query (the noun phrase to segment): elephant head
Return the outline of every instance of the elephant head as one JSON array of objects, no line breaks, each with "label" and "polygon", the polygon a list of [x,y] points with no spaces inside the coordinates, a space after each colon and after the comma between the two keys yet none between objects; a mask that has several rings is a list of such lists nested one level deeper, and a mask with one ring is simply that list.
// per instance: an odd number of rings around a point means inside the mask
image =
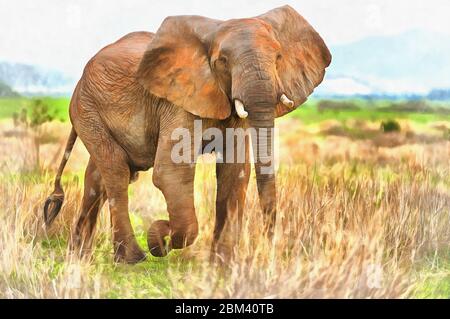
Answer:
[{"label": "elephant head", "polygon": [[325,69],[331,62],[331,55],[323,40],[305,19],[289,6],[284,6],[253,18],[222,21],[196,16],[178,16],[166,18],[143,56],[137,75],[141,84],[152,94],[165,99],[193,114],[203,118],[224,119],[233,114],[242,117],[247,117],[248,125],[259,132],[263,129],[269,129],[264,137],[258,136],[259,148],[265,148],[270,151],[258,154],[255,163],[258,190],[263,210],[270,214],[275,208],[275,177],[273,171],[263,173],[263,167],[273,164],[273,135],[274,119],[291,111],[304,102],[324,77]]}]

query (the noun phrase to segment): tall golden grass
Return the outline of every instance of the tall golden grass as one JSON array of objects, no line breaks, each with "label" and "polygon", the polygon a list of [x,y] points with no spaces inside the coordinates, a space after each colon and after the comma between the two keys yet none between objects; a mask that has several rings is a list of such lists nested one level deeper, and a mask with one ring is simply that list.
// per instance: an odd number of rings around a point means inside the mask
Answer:
[{"label": "tall golden grass", "polygon": [[[1,153],[0,213],[0,298],[85,298],[110,297],[263,298],[398,298],[411,297],[422,279],[417,276],[417,269],[426,257],[448,252],[450,240],[450,209],[449,176],[450,142],[439,141],[434,144],[418,143],[400,145],[395,148],[385,148],[343,137],[318,137],[315,132],[305,130],[282,136],[281,164],[278,174],[278,215],[274,238],[271,242],[260,231],[263,227],[253,177],[249,186],[242,235],[233,255],[222,265],[210,264],[209,254],[214,224],[214,208],[215,186],[214,165],[198,164],[196,176],[196,205],[200,228],[200,234],[194,245],[161,260],[152,259],[139,266],[113,265],[108,210],[104,208],[97,228],[96,251],[91,261],[78,261],[67,249],[67,239],[80,205],[82,194],[82,182],[77,174],[88,158],[80,142],[71,158],[64,182],[66,197],[63,209],[54,226],[46,233],[42,227],[42,206],[52,187],[54,163],[48,162],[59,149],[59,143],[42,147],[45,171],[34,174],[24,174],[12,167],[25,154],[17,146],[21,137],[10,137],[3,140]],[[166,216],[165,203],[161,194],[151,183],[151,173],[144,173],[131,188],[130,206],[137,234],[143,239],[151,220]],[[67,127],[49,127],[57,131],[67,131]],[[299,124],[286,122],[286,126]],[[132,282],[135,276],[139,282]]]}]

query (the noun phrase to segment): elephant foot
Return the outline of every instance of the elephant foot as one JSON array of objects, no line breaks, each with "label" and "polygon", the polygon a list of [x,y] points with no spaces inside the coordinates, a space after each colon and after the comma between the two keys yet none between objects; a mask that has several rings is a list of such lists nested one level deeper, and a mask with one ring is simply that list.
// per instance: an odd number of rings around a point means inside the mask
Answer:
[{"label": "elephant foot", "polygon": [[133,243],[124,244],[123,242],[115,244],[115,248],[114,261],[120,263],[135,264],[143,261],[146,259],[146,255],[144,251],[140,248],[138,244],[134,241]]},{"label": "elephant foot", "polygon": [[153,222],[148,231],[147,241],[150,253],[156,257],[163,257],[167,255],[171,249],[170,231],[169,222],[165,220],[158,220]]}]

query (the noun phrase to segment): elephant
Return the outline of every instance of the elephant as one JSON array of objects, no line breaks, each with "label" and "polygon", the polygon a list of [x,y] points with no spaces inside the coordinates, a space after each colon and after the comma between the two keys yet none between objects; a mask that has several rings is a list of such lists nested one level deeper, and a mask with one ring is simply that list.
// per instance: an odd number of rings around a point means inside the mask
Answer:
[{"label": "elephant", "polygon": [[[128,188],[139,172],[153,168],[152,183],[163,193],[167,206],[169,220],[158,220],[152,223],[148,231],[148,245],[152,256],[164,256],[172,249],[181,249],[192,244],[198,235],[198,225],[194,204],[194,188],[195,162],[175,162],[171,155],[176,142],[171,134],[179,127],[193,133],[195,121],[202,120],[203,132],[210,127],[225,132],[228,128],[256,129],[256,138],[246,136],[244,146],[232,141],[224,147],[222,155],[230,154],[243,155],[244,161],[217,161],[216,168],[217,189],[212,251],[222,242],[225,228],[235,229],[241,223],[252,164],[254,165],[261,214],[267,235],[272,234],[276,218],[276,193],[275,170],[266,168],[274,165],[274,119],[294,110],[303,103],[324,78],[325,70],[331,62],[331,54],[321,37],[305,19],[290,6],[282,6],[255,17],[222,21],[199,16],[168,16],[156,32],[134,32],[101,49],[87,64],[71,98],[69,111],[72,128],[55,180],[54,190],[44,205],[44,225],[50,226],[60,211],[64,198],[61,181],[63,171],[77,137],[81,139],[90,156],[85,173],[84,191],[79,218],[73,228],[70,246],[83,254],[90,252],[98,214],[107,199],[109,206],[115,262],[136,263],[145,259],[146,255],[137,243],[128,213]],[[249,157],[249,147],[264,147],[269,151]],[[202,152],[206,141],[202,140],[199,147],[192,143],[195,152]]]}]

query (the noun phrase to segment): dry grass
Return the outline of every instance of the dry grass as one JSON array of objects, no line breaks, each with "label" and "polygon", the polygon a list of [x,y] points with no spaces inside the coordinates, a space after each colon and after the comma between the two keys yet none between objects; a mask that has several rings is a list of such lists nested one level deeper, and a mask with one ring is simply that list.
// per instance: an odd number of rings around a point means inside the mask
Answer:
[{"label": "dry grass", "polygon": [[[108,211],[104,208],[97,232],[95,257],[91,262],[81,262],[71,257],[66,244],[69,231],[80,205],[82,190],[82,170],[88,156],[79,142],[69,163],[64,182],[66,197],[65,205],[56,223],[47,234],[42,229],[42,205],[51,188],[55,163],[50,162],[60,148],[58,143],[42,147],[45,168],[49,169],[48,173],[21,173],[20,167],[25,157],[26,141],[21,137],[2,137],[0,153],[0,217],[0,298],[83,298],[102,297],[277,298],[319,297],[366,298],[400,298],[413,296],[426,279],[420,270],[430,256],[447,258],[450,240],[450,198],[449,185],[450,143],[441,139],[430,143],[413,142],[392,147],[377,146],[372,140],[354,140],[346,136],[323,136],[316,127],[303,127],[295,120],[282,122],[281,165],[278,174],[278,218],[273,242],[269,242],[260,232],[262,224],[253,178],[249,188],[243,235],[232,259],[226,261],[227,267],[212,266],[208,261],[214,218],[214,171],[212,165],[198,164],[196,179],[196,204],[200,227],[200,236],[194,245],[182,251],[172,252],[169,257],[160,259],[150,257],[148,261],[137,266],[113,265]],[[145,233],[152,220],[166,216],[164,199],[151,182],[151,173],[144,173],[132,187],[130,208],[139,242],[145,247]],[[438,277],[448,281],[449,269],[439,269]],[[53,126],[48,130],[67,131],[67,126]],[[7,131],[7,123],[1,128]]]}]

